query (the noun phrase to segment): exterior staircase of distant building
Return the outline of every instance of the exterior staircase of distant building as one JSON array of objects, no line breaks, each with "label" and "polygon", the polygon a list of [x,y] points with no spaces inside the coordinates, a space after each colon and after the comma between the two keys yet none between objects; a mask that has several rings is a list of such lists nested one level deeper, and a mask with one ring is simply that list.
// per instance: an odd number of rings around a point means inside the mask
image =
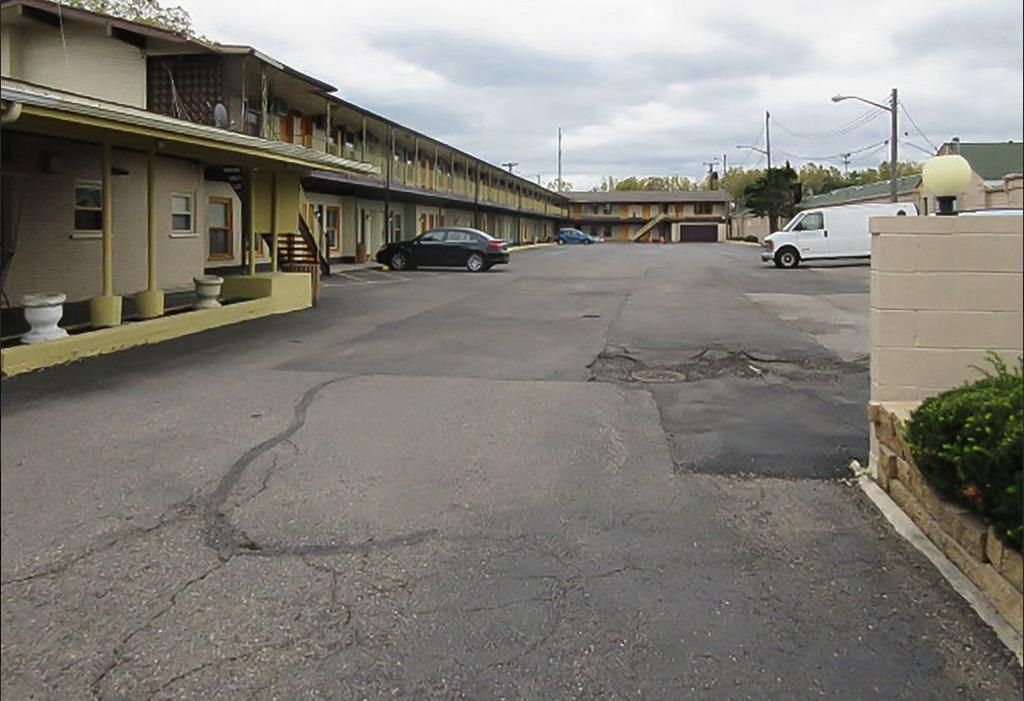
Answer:
[{"label": "exterior staircase of distant building", "polygon": [[654,227],[668,218],[667,214],[662,212],[657,214],[653,217],[633,235],[631,240],[634,242],[640,241],[644,236],[648,236]]}]

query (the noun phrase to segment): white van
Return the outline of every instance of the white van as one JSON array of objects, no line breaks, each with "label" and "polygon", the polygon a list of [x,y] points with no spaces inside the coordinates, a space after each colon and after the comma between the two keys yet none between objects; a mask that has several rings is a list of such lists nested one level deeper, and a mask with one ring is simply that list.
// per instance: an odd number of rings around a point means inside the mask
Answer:
[{"label": "white van", "polygon": [[799,213],[779,231],[767,236],[763,241],[762,262],[772,261],[779,268],[792,268],[798,266],[802,260],[864,258],[870,257],[871,237],[868,224],[869,218],[879,216],[916,216],[918,212],[915,203],[895,203],[859,204],[811,209]]}]

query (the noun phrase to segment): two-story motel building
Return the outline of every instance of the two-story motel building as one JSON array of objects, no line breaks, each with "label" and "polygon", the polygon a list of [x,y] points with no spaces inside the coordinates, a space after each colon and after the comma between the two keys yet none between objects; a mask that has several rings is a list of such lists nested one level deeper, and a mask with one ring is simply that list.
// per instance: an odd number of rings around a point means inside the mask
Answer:
[{"label": "two-story motel building", "polygon": [[729,194],[721,190],[704,191],[641,191],[573,192],[565,193],[569,202],[569,225],[601,238],[614,241],[712,242],[726,240]]},{"label": "two-story motel building", "polygon": [[[301,72],[249,46],[215,44],[153,26],[62,5],[51,0],[0,0],[0,110],[2,114],[2,266],[0,272],[5,327],[4,372],[8,372],[15,310],[25,295],[43,292],[65,293],[65,322],[82,330],[116,329],[126,320],[158,320],[188,304],[195,277],[208,273],[225,274],[224,297],[272,299],[282,289],[290,301],[234,310],[232,320],[306,306],[286,271],[312,272],[328,272],[332,263],[367,260],[386,241],[410,238],[436,225],[474,226],[513,243],[552,240],[560,225],[574,225],[616,241],[724,239],[726,196],[719,192],[556,193],[457,148],[338,97],[333,86]],[[129,342],[120,337],[102,347],[125,347]],[[154,338],[177,334],[162,326]],[[217,323],[212,313],[204,316],[206,327]]]},{"label": "two-story motel building", "polygon": [[3,286],[6,307],[28,293],[59,289],[73,303],[89,303],[91,321],[98,326],[118,325],[125,316],[159,316],[167,293],[192,288],[192,278],[206,271],[247,272],[283,269],[307,256],[325,270],[332,261],[366,260],[385,240],[411,237],[431,227],[444,224],[476,226],[512,242],[551,239],[565,211],[561,196],[456,148],[337,97],[332,86],[300,72],[251,47],[213,44],[155,27],[39,0],[4,0],[0,6],[2,49],[4,253]]}]

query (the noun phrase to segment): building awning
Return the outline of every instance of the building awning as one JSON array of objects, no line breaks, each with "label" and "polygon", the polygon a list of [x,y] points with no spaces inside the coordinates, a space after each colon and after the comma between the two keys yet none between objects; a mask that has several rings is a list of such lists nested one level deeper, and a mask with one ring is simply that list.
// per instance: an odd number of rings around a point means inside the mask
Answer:
[{"label": "building awning", "polygon": [[129,106],[103,101],[20,81],[5,78],[0,85],[0,99],[23,104],[23,118],[35,116],[103,130],[123,132],[181,145],[227,151],[250,159],[275,161],[279,163],[314,170],[368,174],[377,174],[381,170],[375,165],[336,156],[294,144],[264,139],[206,125],[189,122]]}]

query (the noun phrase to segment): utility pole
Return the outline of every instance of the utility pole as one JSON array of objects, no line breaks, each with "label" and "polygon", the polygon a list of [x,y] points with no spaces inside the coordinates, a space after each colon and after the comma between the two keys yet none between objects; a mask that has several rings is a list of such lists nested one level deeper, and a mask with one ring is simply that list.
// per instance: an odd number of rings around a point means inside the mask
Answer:
[{"label": "utility pole", "polygon": [[713,178],[714,170],[714,166],[718,164],[718,159],[713,160],[704,162],[702,164],[708,167],[708,177],[709,189],[714,189],[714,184],[715,182]]},{"label": "utility pole", "polygon": [[852,154],[850,153],[841,154],[843,165],[844,178],[848,176],[848,167],[850,163],[850,158]]},{"label": "utility pole", "polygon": [[511,161],[500,164],[507,169],[511,175],[514,167],[520,164],[517,162],[512,162]]},{"label": "utility pole", "polygon": [[898,93],[896,88],[893,88],[891,92],[890,110],[891,120],[890,153],[890,200],[894,203],[898,201],[898,175],[897,171],[898,159]]},{"label": "utility pole", "polygon": [[771,160],[770,124],[770,114],[766,109],[765,116],[765,147],[767,162],[767,169],[770,173],[772,167]]},{"label": "utility pole", "polygon": [[727,154],[723,152],[722,159],[722,174],[724,177],[727,173]]},{"label": "utility pole", "polygon": [[559,125],[557,133],[557,174],[556,187],[558,192],[563,192],[562,175],[562,129]]}]

